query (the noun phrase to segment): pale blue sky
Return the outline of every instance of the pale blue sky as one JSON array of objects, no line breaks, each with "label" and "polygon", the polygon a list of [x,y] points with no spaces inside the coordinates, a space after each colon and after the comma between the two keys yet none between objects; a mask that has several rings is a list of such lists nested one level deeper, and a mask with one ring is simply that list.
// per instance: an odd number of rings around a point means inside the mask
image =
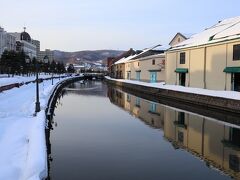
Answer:
[{"label": "pale blue sky", "polygon": [[0,10],[1,14],[0,23],[7,31],[16,32],[22,31],[24,25],[32,37],[41,41],[41,49],[49,48],[68,51],[85,50],[108,49],[126,50],[131,47],[135,49],[140,49],[158,44],[166,45],[177,32],[188,33],[196,33],[213,24],[220,20],[231,17],[239,16],[240,0],[205,0],[199,1],[195,0],[4,0],[1,4]]}]

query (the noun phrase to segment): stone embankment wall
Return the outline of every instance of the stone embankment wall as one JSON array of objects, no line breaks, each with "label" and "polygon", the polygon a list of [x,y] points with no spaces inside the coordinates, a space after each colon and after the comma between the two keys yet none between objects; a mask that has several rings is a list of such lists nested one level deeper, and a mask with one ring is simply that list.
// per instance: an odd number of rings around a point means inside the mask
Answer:
[{"label": "stone embankment wall", "polygon": [[122,82],[106,79],[107,82],[114,85],[133,91],[136,93],[140,93],[145,96],[151,96],[156,99],[160,101],[162,101],[166,100],[170,102],[171,101],[179,104],[188,105],[189,107],[193,106],[198,107],[225,112],[234,113],[240,114],[240,100],[227,99],[225,98],[202,95],[191,93],[182,92],[176,91],[157,88],[144,86],[133,84]]}]

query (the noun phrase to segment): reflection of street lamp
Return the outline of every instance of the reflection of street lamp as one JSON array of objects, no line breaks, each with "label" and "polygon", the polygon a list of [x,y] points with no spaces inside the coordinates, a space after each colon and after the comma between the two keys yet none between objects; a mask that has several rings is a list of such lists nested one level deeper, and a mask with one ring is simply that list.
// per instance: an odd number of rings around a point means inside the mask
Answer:
[{"label": "reflection of street lamp", "polygon": [[36,103],[34,104],[36,104],[35,108],[35,112],[40,112],[40,108],[39,95],[39,82],[38,73],[39,65],[37,60],[36,63]]}]

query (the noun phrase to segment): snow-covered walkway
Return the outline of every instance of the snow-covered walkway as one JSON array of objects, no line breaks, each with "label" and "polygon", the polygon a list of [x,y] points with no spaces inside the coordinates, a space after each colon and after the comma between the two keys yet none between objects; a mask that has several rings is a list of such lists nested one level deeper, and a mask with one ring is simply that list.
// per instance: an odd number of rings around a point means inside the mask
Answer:
[{"label": "snow-covered walkway", "polygon": [[139,85],[150,87],[158,88],[163,89],[171,90],[175,91],[191,93],[196,94],[210,96],[225,98],[230,99],[240,100],[240,92],[230,91],[223,91],[211,90],[199,88],[193,88],[180,86],[174,85],[167,85],[164,83],[150,83],[133,80],[119,79],[114,79],[107,76],[104,78],[111,80],[122,82]]},{"label": "snow-covered walkway", "polygon": [[[48,101],[51,92],[59,81],[58,79],[54,79],[54,85],[51,85],[51,80],[45,81],[39,85],[40,95],[41,112],[38,113],[37,116],[33,116],[35,109],[35,83],[30,83],[30,84],[21,86],[21,88],[16,88],[0,93],[0,168],[0,179],[9,180],[31,180],[40,179],[47,175],[45,133],[45,113],[44,111]],[[15,82],[12,78],[11,82]]]}]

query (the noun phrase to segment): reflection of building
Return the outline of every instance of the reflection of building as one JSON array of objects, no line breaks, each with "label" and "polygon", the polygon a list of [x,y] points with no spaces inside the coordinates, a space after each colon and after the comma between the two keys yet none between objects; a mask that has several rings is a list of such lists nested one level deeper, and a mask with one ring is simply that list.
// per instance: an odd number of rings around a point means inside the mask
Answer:
[{"label": "reflection of building", "polygon": [[25,31],[27,29],[25,28],[24,27],[24,32],[20,33],[14,32],[16,33],[9,33],[13,36],[15,36],[17,42],[16,45],[17,46],[16,49],[18,51],[24,51],[31,59],[35,57],[36,59],[37,55],[37,48],[35,44],[34,45],[30,35]]},{"label": "reflection of building", "polygon": [[152,127],[163,129],[165,138],[170,141],[175,149],[183,149],[205,161],[208,166],[212,166],[221,170],[233,177],[240,180],[240,129],[231,127],[223,123],[217,122],[201,116],[178,111],[169,107],[134,96],[113,88],[109,87],[108,95],[111,102],[120,107]]},{"label": "reflection of building", "polygon": [[5,31],[4,30],[4,29],[0,27],[0,58],[1,56],[5,49],[6,50],[11,51],[11,50],[15,51],[16,49],[16,40],[15,36],[14,36],[10,34]]},{"label": "reflection of building", "polygon": [[216,90],[229,90],[240,91],[240,21],[240,17],[231,18],[223,20],[199,33],[192,36],[188,39],[170,48],[166,53],[166,83],[169,84],[178,85]]},{"label": "reflection of building", "polygon": [[219,169],[236,178],[240,178],[240,137],[240,129],[232,128],[223,124],[217,123],[208,119],[199,116],[176,111],[172,109],[167,108],[165,109],[164,130],[164,136],[172,143],[175,148],[182,148],[188,151],[204,160],[209,164]]},{"label": "reflection of building", "polygon": [[109,88],[108,95],[112,103],[115,104],[120,107],[129,112],[134,116],[140,119],[147,124],[155,128],[162,128],[163,126],[164,111],[164,107],[161,105],[157,103],[151,102],[129,94],[123,92],[113,88]]}]

